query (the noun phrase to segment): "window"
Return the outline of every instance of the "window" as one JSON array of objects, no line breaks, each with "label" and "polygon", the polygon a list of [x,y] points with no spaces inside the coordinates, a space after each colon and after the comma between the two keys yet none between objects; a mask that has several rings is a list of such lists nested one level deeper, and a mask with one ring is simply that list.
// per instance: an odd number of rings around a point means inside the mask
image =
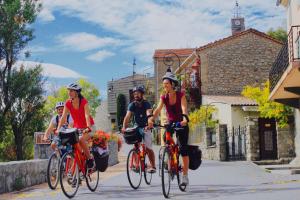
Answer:
[{"label": "window", "polygon": [[207,147],[215,146],[216,144],[216,130],[214,129],[207,129]]}]

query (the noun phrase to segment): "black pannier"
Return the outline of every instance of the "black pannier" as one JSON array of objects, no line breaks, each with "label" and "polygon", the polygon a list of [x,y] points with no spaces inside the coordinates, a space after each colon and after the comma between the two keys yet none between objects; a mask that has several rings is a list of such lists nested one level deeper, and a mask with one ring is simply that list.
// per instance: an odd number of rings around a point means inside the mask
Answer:
[{"label": "black pannier", "polygon": [[94,151],[94,148],[92,152],[95,160],[96,165],[96,169],[101,172],[103,172],[107,169],[108,165],[109,156],[109,152],[106,152],[100,155],[96,149]]},{"label": "black pannier", "polygon": [[124,139],[127,144],[134,144],[142,141],[142,137],[140,133],[139,132],[137,127],[133,128],[127,128],[125,131],[124,136],[123,134]]},{"label": "black pannier", "polygon": [[190,145],[189,146],[188,150],[189,152],[189,169],[194,170],[198,169],[202,162],[202,153],[198,146]]},{"label": "black pannier", "polygon": [[66,146],[66,145],[70,144],[68,145],[73,145],[77,143],[78,143],[79,139],[79,134],[78,129],[74,128],[69,128],[71,129],[64,129],[59,131],[59,137],[61,140],[62,145]]}]

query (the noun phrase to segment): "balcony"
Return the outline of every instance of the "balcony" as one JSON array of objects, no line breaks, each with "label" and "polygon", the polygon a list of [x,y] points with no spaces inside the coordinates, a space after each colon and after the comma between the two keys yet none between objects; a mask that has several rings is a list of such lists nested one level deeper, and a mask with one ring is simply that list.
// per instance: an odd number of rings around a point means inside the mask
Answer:
[{"label": "balcony", "polygon": [[288,41],[284,45],[280,51],[271,69],[269,74],[270,86],[270,99],[293,107],[299,108],[300,104],[300,43],[300,26],[292,26],[289,32],[288,37]]}]

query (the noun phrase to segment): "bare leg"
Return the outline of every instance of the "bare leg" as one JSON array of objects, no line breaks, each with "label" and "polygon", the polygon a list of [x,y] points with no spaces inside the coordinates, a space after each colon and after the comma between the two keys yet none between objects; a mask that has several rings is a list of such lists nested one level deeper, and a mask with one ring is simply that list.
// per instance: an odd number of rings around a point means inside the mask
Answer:
[{"label": "bare leg", "polygon": [[155,168],[155,155],[152,149],[146,148],[146,151],[149,157],[149,160],[152,167]]},{"label": "bare leg", "polygon": [[189,164],[189,156],[184,156],[182,157],[183,165],[183,175],[187,175],[188,174]]},{"label": "bare leg", "polygon": [[91,157],[91,155],[87,145],[87,142],[86,141],[88,140],[89,136],[87,133],[84,133],[80,139],[79,141],[80,145],[82,148],[87,158],[90,159]]}]

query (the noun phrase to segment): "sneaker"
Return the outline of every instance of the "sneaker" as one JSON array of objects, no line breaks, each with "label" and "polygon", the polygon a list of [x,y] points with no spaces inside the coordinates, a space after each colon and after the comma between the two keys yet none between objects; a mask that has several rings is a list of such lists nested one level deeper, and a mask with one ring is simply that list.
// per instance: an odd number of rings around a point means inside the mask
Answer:
[{"label": "sneaker", "polygon": [[140,172],[140,168],[138,167],[132,167],[132,171],[136,173],[139,173]]},{"label": "sneaker", "polygon": [[156,168],[155,167],[151,167],[147,169],[147,172],[150,173],[156,173]]},{"label": "sneaker", "polygon": [[182,177],[182,181],[180,185],[183,186],[187,186],[189,183],[188,175],[183,175]]}]

